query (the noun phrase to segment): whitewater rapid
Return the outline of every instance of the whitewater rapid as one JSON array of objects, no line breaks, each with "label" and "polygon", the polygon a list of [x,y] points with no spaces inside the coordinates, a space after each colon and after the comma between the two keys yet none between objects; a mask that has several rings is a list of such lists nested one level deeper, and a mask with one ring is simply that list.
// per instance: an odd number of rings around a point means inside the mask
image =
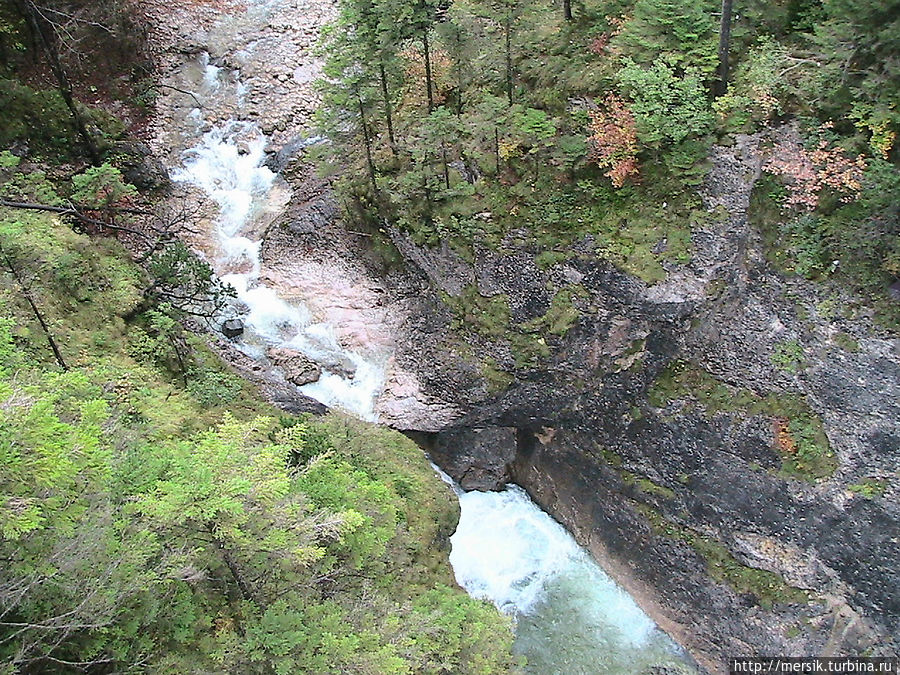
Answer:
[{"label": "whitewater rapid", "polygon": [[[462,512],[449,557],[458,581],[472,596],[488,600],[516,619],[515,650],[527,658],[527,672],[537,675],[643,675],[662,665],[670,672],[692,672],[682,651],[639,609],[635,602],[598,567],[563,528],[539,508],[516,485],[495,493],[463,492],[455,485]],[[374,405],[384,385],[386,355],[344,348],[332,326],[314,317],[307,298],[285,298],[266,282],[261,250],[266,228],[289,197],[283,194],[287,187],[265,164],[268,139],[255,123],[235,119],[211,124],[200,107],[190,110],[185,123],[197,142],[183,153],[181,165],[171,170],[173,181],[197,187],[218,207],[208,242],[202,247],[217,276],[235,289],[237,301],[231,310],[239,315],[246,329],[235,345],[277,372],[266,356],[273,348],[297,350],[320,365],[323,374],[316,382],[300,387],[301,391],[327,405],[375,422]],[[237,109],[247,90],[238,73],[214,66],[204,54],[195,66],[195,90],[206,106],[214,106],[217,100],[237,101]]]},{"label": "whitewater rapid", "polygon": [[451,540],[450,560],[457,580],[473,597],[489,600],[516,620],[515,650],[527,658],[526,671],[538,675],[640,675],[665,665],[672,672],[693,672],[685,654],[638,606],[633,599],[595,563],[564,528],[534,504],[523,489],[513,484],[500,492],[462,492],[457,489],[461,510],[459,525]]},{"label": "whitewater rapid", "polygon": [[[237,301],[234,305],[244,325],[244,333],[237,346],[255,358],[265,361],[271,348],[296,350],[318,364],[323,372],[317,381],[300,387],[302,392],[330,407],[343,409],[369,421],[376,421],[375,402],[384,385],[386,355],[362,353],[342,346],[332,326],[315,320],[303,299],[284,299],[262,279],[261,250],[267,215],[278,206],[273,204],[273,188],[278,178],[265,164],[268,139],[254,122],[234,120],[208,126],[200,107],[188,114],[188,121],[201,135],[199,143],[184,152],[182,165],[169,172],[173,181],[192,185],[203,191],[219,208],[213,229],[215,241],[209,262],[221,280],[235,289]],[[200,59],[201,73],[198,91],[208,99],[215,99],[225,87],[229,96],[240,100],[246,89],[236,74],[225,75],[222,69],[210,64],[207,54]]]}]

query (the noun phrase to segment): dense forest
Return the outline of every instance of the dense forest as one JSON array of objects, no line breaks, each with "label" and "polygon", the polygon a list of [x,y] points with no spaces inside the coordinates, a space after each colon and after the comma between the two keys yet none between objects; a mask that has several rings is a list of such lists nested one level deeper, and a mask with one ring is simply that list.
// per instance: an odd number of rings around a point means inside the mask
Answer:
[{"label": "dense forest", "polygon": [[[154,57],[140,19],[141,0],[5,0],[0,3],[0,627],[0,673],[224,672],[241,673],[487,673],[514,670],[509,622],[487,603],[471,599],[453,583],[445,556],[459,507],[413,443],[402,435],[333,414],[322,417],[287,415],[273,408],[223,365],[194,327],[229,299],[229,291],[180,240],[195,215],[166,201],[161,178],[143,168],[141,140],[158,91]],[[751,205],[772,262],[781,273],[847,286],[873,304],[887,329],[900,328],[895,289],[900,273],[897,129],[900,125],[900,4],[875,0],[788,0],[736,3],[729,23],[717,2],[684,0],[489,0],[340,0],[340,17],[321,39],[325,68],[319,124],[330,142],[319,147],[321,171],[332,179],[347,222],[367,232],[389,265],[393,254],[384,228],[395,225],[423,246],[447,242],[465,259],[477,245],[501,249],[509,237],[533,247],[542,265],[576,255],[576,242],[651,285],[692,258],[691,228],[711,218],[698,196],[711,145],[734,143],[735,134],[762,133],[771,149]],[[495,303],[472,293],[446,299],[461,321],[490,334]],[[544,322],[520,328],[527,333],[565,333],[571,297],[561,293]],[[535,341],[525,341],[523,363],[542,358]]]},{"label": "dense forest", "polygon": [[[837,278],[880,302],[900,274],[896,137],[898,114],[898,4],[863,0],[799,0],[739,3],[723,23],[719,3],[660,0],[549,3],[528,1],[468,2],[348,0],[322,47],[328,60],[321,123],[334,144],[323,159],[334,175],[349,218],[376,230],[386,222],[402,227],[421,243],[449,241],[462,256],[471,256],[473,243],[498,249],[509,234],[536,247],[545,265],[572,255],[572,244],[589,238],[594,252],[652,284],[665,277],[664,263],[685,263],[691,259],[691,227],[717,215],[704,212],[695,188],[708,170],[707,155],[712,143],[734,143],[734,134],[766,131],[771,152],[755,194],[753,215],[766,236],[773,261],[783,272],[818,279]],[[884,320],[896,325],[896,311],[883,302]]]},{"label": "dense forest", "polygon": [[[169,289],[189,287],[171,275],[202,266],[178,245],[164,247],[141,268],[115,239],[76,232],[52,213],[5,209],[0,213],[0,249],[4,284],[0,304],[0,484],[4,501],[0,504],[0,673],[157,672],[320,673],[492,672],[511,665],[509,627],[494,609],[453,586],[445,556],[459,510],[449,489],[435,477],[416,446],[402,435],[335,415],[322,418],[287,416],[263,403],[251,386],[227,371],[199,337],[180,327],[186,315]],[[2,195],[53,205],[80,199],[77,193],[63,197],[41,171],[20,172],[19,160],[8,152],[0,155]],[[71,181],[76,187],[99,172],[91,168]]]}]

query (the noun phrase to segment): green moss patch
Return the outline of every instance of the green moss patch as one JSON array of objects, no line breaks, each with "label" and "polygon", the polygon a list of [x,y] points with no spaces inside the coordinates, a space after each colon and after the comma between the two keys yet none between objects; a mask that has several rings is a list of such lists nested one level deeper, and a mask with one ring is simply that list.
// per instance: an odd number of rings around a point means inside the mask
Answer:
[{"label": "green moss patch", "polygon": [[672,400],[686,401],[688,410],[696,409],[709,416],[721,413],[735,413],[747,415],[762,415],[772,418],[774,445],[782,457],[782,475],[812,481],[832,476],[838,464],[829,443],[821,419],[811,410],[804,397],[786,394],[772,394],[760,396],[746,389],[734,387],[718,380],[711,374],[688,362],[677,360],[670,363],[661,373],[648,392],[648,402],[655,407],[663,408]]},{"label": "green moss patch", "polygon": [[877,497],[882,497],[886,491],[888,486],[887,480],[875,478],[864,478],[857,483],[849,485],[847,489],[853,492],[869,499]]}]

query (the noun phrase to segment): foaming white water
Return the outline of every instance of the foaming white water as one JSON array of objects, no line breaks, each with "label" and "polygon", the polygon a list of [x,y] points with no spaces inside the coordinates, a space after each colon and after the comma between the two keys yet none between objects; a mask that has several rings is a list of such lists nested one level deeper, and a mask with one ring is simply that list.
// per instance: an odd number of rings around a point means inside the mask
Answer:
[{"label": "foaming white water", "polygon": [[[461,514],[458,530],[451,538],[453,548],[450,557],[458,582],[474,596],[490,600],[507,613],[529,614],[542,599],[548,582],[577,570],[591,562],[569,533],[558,523],[534,504],[522,488],[511,484],[502,492],[469,492],[460,494]],[[595,580],[594,596],[616,616],[616,622],[630,642],[642,645],[654,628],[654,624],[627,594],[598,568]]]},{"label": "foaming white water", "polygon": [[521,488],[511,486],[504,491],[496,493],[472,491],[460,494],[461,516],[456,533],[451,537],[452,547],[450,558],[458,582],[473,596],[491,600],[503,611],[527,614],[540,597],[545,582],[570,564],[578,549],[556,522],[549,518],[534,505]]},{"label": "foaming white water", "polygon": [[[384,376],[382,359],[343,349],[331,327],[314,321],[307,306],[300,300],[282,298],[261,280],[261,217],[265,212],[276,176],[264,163],[267,139],[255,124],[232,120],[213,127],[203,135],[198,144],[184,153],[183,166],[170,172],[174,181],[191,184],[203,190],[218,206],[219,213],[214,230],[217,251],[211,263],[224,282],[232,286],[246,312],[242,318],[246,327],[241,348],[258,358],[264,358],[268,347],[297,349],[322,366],[322,375],[318,381],[300,388],[303,392],[330,407],[342,408],[368,420],[375,420],[374,403],[383,386]],[[203,65],[203,83],[208,90],[219,89],[219,69],[208,64],[208,56]],[[198,126],[203,117],[193,111],[189,118]]]},{"label": "foaming white water", "polygon": [[208,52],[203,51],[200,56],[200,64],[203,68],[203,83],[207,89],[214,90],[218,88],[219,84],[218,78],[221,71],[221,68],[211,64],[210,61],[210,56]]},{"label": "foaming white water", "polygon": [[450,559],[458,582],[473,596],[490,600],[503,611],[517,618],[517,650],[528,658],[530,672],[546,675],[550,673],[638,673],[652,664],[675,663],[684,666],[683,654],[638,606],[579,546],[563,527],[536,506],[522,488],[512,485],[502,492],[468,492],[459,494],[461,514],[457,532],[451,537],[452,549]]}]

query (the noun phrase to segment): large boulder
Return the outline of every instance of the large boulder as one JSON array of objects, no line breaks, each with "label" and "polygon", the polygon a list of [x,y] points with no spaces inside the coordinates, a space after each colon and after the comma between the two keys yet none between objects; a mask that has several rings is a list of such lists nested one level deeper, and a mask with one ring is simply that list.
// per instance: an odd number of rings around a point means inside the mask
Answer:
[{"label": "large boulder", "polygon": [[302,386],[317,381],[321,375],[321,367],[300,351],[288,348],[279,347],[268,349],[267,354],[272,363],[283,371],[285,378],[290,382],[298,386]]},{"label": "large boulder", "polygon": [[244,331],[244,323],[239,319],[233,318],[222,322],[221,329],[222,334],[229,338],[235,338],[241,336]]},{"label": "large boulder", "polygon": [[230,319],[222,322],[222,335],[228,338],[234,338],[239,337],[244,334],[244,322],[239,319]]},{"label": "large boulder", "polygon": [[116,163],[122,172],[124,179],[141,190],[159,190],[165,188],[170,184],[167,170],[162,162],[145,143],[137,142],[121,142],[116,145]]},{"label": "large boulder", "polygon": [[430,448],[430,453],[435,461],[466,490],[501,490],[510,478],[510,465],[515,461],[517,449],[517,429],[510,427],[488,427],[471,429],[461,428],[448,430],[437,433]]}]

